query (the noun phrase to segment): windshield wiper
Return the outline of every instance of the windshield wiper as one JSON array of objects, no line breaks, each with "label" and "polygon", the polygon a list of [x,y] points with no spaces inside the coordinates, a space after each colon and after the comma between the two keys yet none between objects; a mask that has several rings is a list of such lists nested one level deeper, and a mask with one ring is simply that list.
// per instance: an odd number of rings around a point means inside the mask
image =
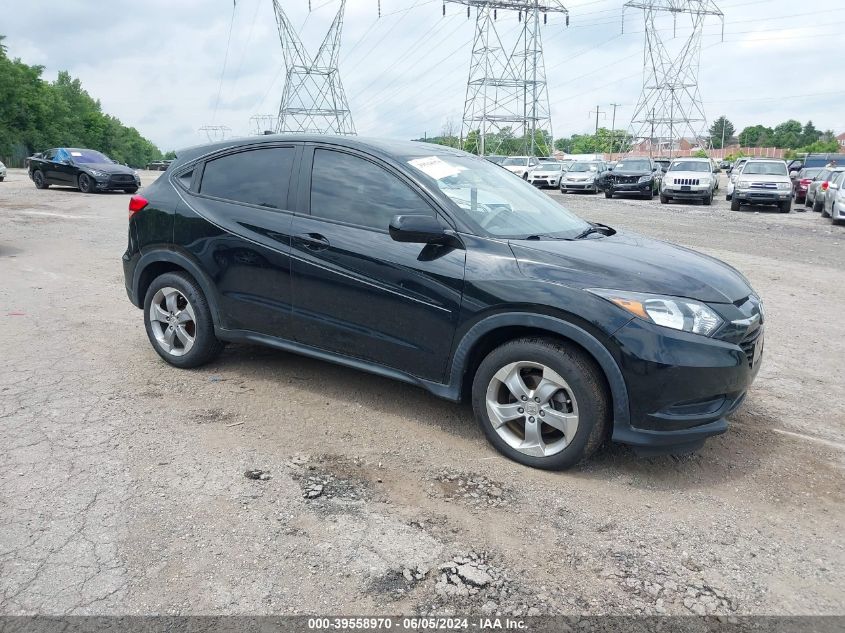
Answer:
[{"label": "windshield wiper", "polygon": [[599,234],[607,236],[615,234],[615,230],[608,226],[598,223],[591,223],[590,226],[572,239],[575,240],[583,239],[592,234]]}]

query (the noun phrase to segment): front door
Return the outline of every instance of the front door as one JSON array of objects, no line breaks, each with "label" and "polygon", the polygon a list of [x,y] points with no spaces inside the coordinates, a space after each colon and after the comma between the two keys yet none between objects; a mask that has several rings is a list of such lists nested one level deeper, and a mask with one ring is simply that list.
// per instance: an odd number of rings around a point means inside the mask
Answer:
[{"label": "front door", "polygon": [[437,214],[434,208],[412,184],[391,168],[362,154],[319,147],[305,150],[302,181],[306,195],[301,197],[304,213],[294,216],[292,234],[293,325],[296,339],[308,345],[390,367],[429,380],[442,381],[460,307],[465,267],[465,250],[448,247],[395,242],[387,232],[391,218],[398,214]]}]

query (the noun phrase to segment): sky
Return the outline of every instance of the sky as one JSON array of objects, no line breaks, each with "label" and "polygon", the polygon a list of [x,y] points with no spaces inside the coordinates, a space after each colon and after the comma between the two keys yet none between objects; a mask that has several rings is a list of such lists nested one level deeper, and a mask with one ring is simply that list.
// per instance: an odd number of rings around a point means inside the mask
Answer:
[{"label": "sky", "polygon": [[[232,137],[255,132],[250,117],[277,113],[285,79],[283,57],[271,0],[0,0],[0,34],[5,34],[10,56],[44,66],[44,78],[53,80],[62,69],[81,79],[85,89],[102,103],[103,110],[142,132],[164,151],[206,142],[205,125],[228,126]],[[793,0],[727,0],[715,3],[724,14],[724,42],[721,21],[713,16],[705,22],[698,83],[708,120],[725,114],[739,130],[751,124],[775,125],[788,119],[812,120],[818,129],[845,132],[845,65],[822,61],[827,41],[838,54],[845,22],[840,0],[812,0],[805,11]],[[382,18],[378,17],[379,0],[347,0],[339,67],[357,131],[362,135],[401,138],[439,135],[448,121],[461,125],[475,24],[462,5],[447,3],[444,18],[442,0],[380,0]],[[542,33],[553,132],[556,137],[593,131],[599,107],[599,124],[610,128],[613,103],[617,103],[616,128],[627,128],[642,89],[644,38],[642,13],[630,8],[623,12],[621,0],[563,0],[571,18],[569,28],[561,15],[550,14]],[[280,0],[307,49],[315,53],[337,11],[339,0],[311,0],[312,12],[307,0]],[[516,14],[499,11],[497,28],[505,41],[518,29]],[[672,40],[671,20],[660,30],[670,48],[685,39],[683,27]]]}]

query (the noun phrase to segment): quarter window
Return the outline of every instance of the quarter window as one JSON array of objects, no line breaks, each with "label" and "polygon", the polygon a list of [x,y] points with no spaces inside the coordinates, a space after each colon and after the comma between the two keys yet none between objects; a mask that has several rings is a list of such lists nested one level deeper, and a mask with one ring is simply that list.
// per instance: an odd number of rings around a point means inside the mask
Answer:
[{"label": "quarter window", "polygon": [[312,169],[311,196],[311,216],[353,224],[386,231],[393,217],[399,214],[417,214],[434,215],[430,206],[406,184],[382,168],[368,161],[350,154],[330,150],[316,149]]},{"label": "quarter window", "polygon": [[275,209],[284,209],[286,205],[289,185],[294,159],[294,147],[255,149],[224,156],[210,161],[205,166],[199,193],[228,200]]}]

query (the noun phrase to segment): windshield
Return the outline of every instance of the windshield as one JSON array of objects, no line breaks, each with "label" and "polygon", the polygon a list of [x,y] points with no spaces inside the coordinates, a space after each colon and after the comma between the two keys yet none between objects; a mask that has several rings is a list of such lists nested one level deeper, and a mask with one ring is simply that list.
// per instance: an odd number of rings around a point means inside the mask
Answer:
[{"label": "windshield", "polygon": [[710,172],[711,170],[709,162],[699,161],[675,161],[670,166],[669,171],[698,172]]},{"label": "windshield", "polygon": [[81,150],[73,149],[68,150],[68,151],[73,161],[77,163],[90,164],[95,164],[112,163],[113,161],[102,153],[93,150],[83,149]]},{"label": "windshield", "polygon": [[543,163],[537,167],[537,171],[561,171],[564,166],[560,163]]},{"label": "windshield", "polygon": [[510,157],[505,159],[502,163],[503,166],[524,166],[528,164],[528,159],[524,157]]},{"label": "windshield", "polygon": [[787,171],[786,164],[782,162],[769,161],[765,162],[747,162],[742,171],[743,175],[780,175],[787,176]]},{"label": "windshield", "polygon": [[618,162],[614,169],[616,171],[650,171],[651,167],[649,161],[645,160],[626,160]]},{"label": "windshield", "polygon": [[510,173],[475,157],[446,155],[407,159],[407,163],[421,179],[436,186],[458,207],[467,223],[477,228],[479,234],[502,238],[523,239],[532,236],[563,238],[574,238],[591,226],[576,216],[528,183]]},{"label": "windshield", "polygon": [[568,171],[573,172],[598,172],[598,164],[590,162],[576,162],[570,167]]},{"label": "windshield", "polygon": [[807,169],[805,168],[800,171],[798,177],[804,179],[804,178],[811,179],[818,175],[822,170],[822,168],[811,168]]}]

